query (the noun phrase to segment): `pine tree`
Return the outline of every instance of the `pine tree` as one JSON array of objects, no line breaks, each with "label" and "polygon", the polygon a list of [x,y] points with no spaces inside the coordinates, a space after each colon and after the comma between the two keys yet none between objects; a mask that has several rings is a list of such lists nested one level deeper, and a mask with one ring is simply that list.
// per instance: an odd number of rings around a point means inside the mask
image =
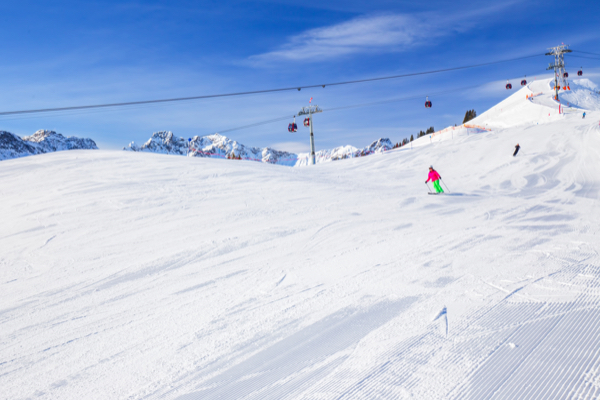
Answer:
[{"label": "pine tree", "polygon": [[467,122],[472,119],[471,116],[471,110],[467,110],[464,117],[463,122],[463,124]]},{"label": "pine tree", "polygon": [[411,135],[410,140],[411,143],[414,139],[413,140],[413,135]]},{"label": "pine tree", "polygon": [[476,112],[473,108],[473,110],[467,110],[467,111],[463,120],[463,124],[473,119],[477,116]]}]

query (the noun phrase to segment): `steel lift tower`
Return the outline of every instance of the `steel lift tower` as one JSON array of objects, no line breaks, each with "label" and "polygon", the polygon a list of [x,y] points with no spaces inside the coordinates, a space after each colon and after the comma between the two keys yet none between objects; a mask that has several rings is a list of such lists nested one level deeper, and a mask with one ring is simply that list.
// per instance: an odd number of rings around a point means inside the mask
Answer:
[{"label": "steel lift tower", "polygon": [[315,147],[314,143],[313,124],[313,119],[312,114],[319,113],[323,110],[317,105],[311,105],[303,108],[296,115],[308,115],[308,120],[310,131],[310,139],[311,151],[309,159],[309,164],[315,165]]},{"label": "steel lift tower", "polygon": [[572,50],[568,49],[568,45],[562,45],[551,48],[549,48],[550,52],[549,52],[544,55],[554,56],[554,64],[549,64],[548,70],[554,70],[555,76],[555,100],[559,101],[558,92],[562,82],[563,89],[566,90],[568,86],[568,75],[565,70],[564,54],[572,52]]}]

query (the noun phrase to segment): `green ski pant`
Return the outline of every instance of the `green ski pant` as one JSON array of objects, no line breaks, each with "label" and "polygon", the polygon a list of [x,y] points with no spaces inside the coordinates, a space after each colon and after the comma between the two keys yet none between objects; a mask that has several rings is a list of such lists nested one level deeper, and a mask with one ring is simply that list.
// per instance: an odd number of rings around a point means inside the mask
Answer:
[{"label": "green ski pant", "polygon": [[441,186],[440,187],[440,182],[441,181],[437,180],[433,182],[433,185],[437,193],[442,193],[444,192]]}]

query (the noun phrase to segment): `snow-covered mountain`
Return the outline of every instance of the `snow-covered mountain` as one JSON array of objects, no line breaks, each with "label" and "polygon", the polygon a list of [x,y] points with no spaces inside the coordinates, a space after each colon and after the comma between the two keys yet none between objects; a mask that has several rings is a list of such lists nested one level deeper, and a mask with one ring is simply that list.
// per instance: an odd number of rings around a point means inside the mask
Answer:
[{"label": "snow-covered mountain", "polygon": [[99,149],[93,140],[88,138],[66,137],[59,133],[48,130],[38,130],[33,135],[22,138],[12,133],[4,131],[0,131],[0,160],[4,160],[14,158],[65,150],[82,149]]},{"label": "snow-covered mountain", "polygon": [[137,146],[134,142],[130,143],[124,150],[133,151],[142,151],[166,154],[183,155],[188,155],[194,157],[207,157],[226,158],[234,156],[239,156],[243,159],[288,165],[294,165],[297,155],[292,153],[266,148],[249,147],[221,135],[217,134],[202,137],[198,136],[193,137],[190,141],[182,137],[178,137],[168,130],[154,133],[150,139],[141,146]]},{"label": "snow-covered mountain", "polygon": [[[222,158],[241,157],[241,159],[283,165],[293,166],[308,165],[309,153],[302,153],[298,154],[266,148],[250,147],[219,134],[215,134],[207,136],[195,136],[189,141],[182,137],[178,137],[168,130],[154,133],[150,139],[140,147],[133,142],[123,149],[129,151],[137,151],[179,155],[186,155],[194,157],[211,157]],[[342,146],[329,150],[321,150],[315,153],[317,163],[357,157],[380,152],[392,149],[393,144],[388,138],[382,138],[361,149],[351,146]]]}]

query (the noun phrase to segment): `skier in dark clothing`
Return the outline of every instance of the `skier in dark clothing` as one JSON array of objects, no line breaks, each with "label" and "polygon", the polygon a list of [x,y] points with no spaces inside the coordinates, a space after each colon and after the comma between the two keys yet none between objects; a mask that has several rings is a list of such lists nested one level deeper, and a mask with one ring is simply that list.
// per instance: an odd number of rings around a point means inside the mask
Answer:
[{"label": "skier in dark clothing", "polygon": [[515,150],[513,154],[513,157],[516,156],[520,148],[520,146],[518,143],[515,147]]}]

